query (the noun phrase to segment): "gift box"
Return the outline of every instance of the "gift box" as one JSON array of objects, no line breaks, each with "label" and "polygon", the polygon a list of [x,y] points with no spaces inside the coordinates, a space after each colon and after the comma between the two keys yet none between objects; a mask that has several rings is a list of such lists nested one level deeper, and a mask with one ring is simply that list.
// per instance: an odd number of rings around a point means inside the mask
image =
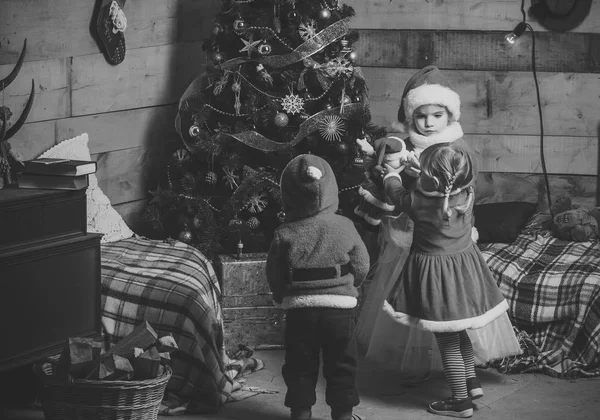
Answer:
[{"label": "gift box", "polygon": [[221,303],[223,311],[225,343],[227,349],[237,348],[240,343],[256,349],[275,348],[282,348],[284,340],[283,332],[285,317],[285,311],[275,308],[272,303],[272,295],[266,277],[266,253],[250,253],[237,256],[225,254],[217,256],[216,269],[222,292],[222,299]]}]

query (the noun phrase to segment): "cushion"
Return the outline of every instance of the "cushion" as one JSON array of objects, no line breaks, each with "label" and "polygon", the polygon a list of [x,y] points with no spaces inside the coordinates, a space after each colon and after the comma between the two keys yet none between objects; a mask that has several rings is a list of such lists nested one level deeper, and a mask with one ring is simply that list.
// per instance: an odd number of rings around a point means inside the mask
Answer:
[{"label": "cushion", "polygon": [[[86,192],[87,200],[87,231],[93,233],[100,233],[104,234],[101,240],[102,243],[108,243],[132,237],[134,234],[116,210],[112,207],[109,199],[100,188],[95,174],[89,174],[89,185]],[[92,160],[88,145],[88,135],[85,133],[75,137],[61,142],[37,157],[40,158],[58,158],[84,160]]]},{"label": "cushion", "polygon": [[510,243],[514,241],[531,216],[533,215],[537,207],[537,204],[526,202],[502,202],[498,203],[482,204],[474,206],[475,225],[479,233],[479,243],[491,242]]}]

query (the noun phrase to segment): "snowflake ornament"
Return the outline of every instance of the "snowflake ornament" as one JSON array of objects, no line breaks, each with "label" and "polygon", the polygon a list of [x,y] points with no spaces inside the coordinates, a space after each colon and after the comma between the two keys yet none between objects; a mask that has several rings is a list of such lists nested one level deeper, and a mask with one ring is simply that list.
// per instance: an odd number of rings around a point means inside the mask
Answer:
[{"label": "snowflake ornament", "polygon": [[268,203],[266,194],[261,192],[254,194],[249,198],[246,206],[250,212],[254,214],[262,212],[266,207]]},{"label": "snowflake ornament", "polygon": [[215,96],[220,94],[228,83],[231,72],[227,71],[226,70],[220,79],[215,85],[213,91],[213,93]]},{"label": "snowflake ornament", "polygon": [[230,189],[234,190],[239,187],[238,181],[239,183],[239,176],[234,173],[233,170],[228,167],[224,167],[223,170],[225,174],[224,177],[225,181]]},{"label": "snowflake ornament", "polygon": [[303,111],[304,101],[299,95],[290,94],[285,96],[285,97],[282,101],[282,106],[285,111],[293,115],[299,113]]},{"label": "snowflake ornament", "polygon": [[345,122],[337,115],[325,115],[321,120],[319,126],[319,130],[321,135],[325,140],[330,141],[340,141],[345,131]]},{"label": "snowflake ornament", "polygon": [[317,32],[317,24],[315,20],[311,19],[308,20],[308,21],[299,25],[299,29],[298,30],[301,37],[304,41],[306,41],[315,36]]},{"label": "snowflake ornament", "polygon": [[352,74],[354,69],[352,64],[350,60],[340,57],[335,57],[326,63],[322,66],[323,70],[331,77],[337,77],[342,76],[350,77]]}]

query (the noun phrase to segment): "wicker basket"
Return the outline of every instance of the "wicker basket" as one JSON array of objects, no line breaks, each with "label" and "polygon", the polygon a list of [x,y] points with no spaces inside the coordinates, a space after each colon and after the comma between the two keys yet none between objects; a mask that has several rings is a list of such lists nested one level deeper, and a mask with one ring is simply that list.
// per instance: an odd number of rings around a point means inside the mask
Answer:
[{"label": "wicker basket", "polygon": [[53,374],[56,367],[55,363],[49,362],[33,366],[35,371],[42,381],[41,399],[45,420],[150,420],[157,419],[158,413],[164,394],[166,386],[172,374],[171,368],[166,365],[164,374],[158,378],[138,381],[110,381],[75,379],[67,383],[63,381],[57,381]]}]

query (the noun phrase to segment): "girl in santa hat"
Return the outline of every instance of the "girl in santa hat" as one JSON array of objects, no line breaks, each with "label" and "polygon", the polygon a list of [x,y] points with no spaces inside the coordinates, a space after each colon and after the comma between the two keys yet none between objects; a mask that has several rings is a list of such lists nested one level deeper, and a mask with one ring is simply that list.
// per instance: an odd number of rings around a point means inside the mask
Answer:
[{"label": "girl in santa hat", "polygon": [[[399,208],[395,216],[383,216],[380,223],[379,240],[380,250],[369,290],[361,310],[358,326],[358,337],[360,345],[365,349],[367,358],[385,363],[391,369],[403,373],[406,381],[424,380],[432,370],[442,370],[441,356],[434,336],[431,332],[396,323],[382,311],[382,305],[403,267],[412,245],[414,224],[406,213],[399,213]],[[414,188],[420,173],[419,157],[426,148],[439,143],[453,143],[468,151],[473,163],[473,176],[476,181],[477,173],[472,150],[463,138],[463,131],[459,122],[461,111],[460,97],[437,67],[428,65],[413,75],[406,84],[398,112],[398,121],[392,125],[396,130],[409,135],[404,141],[408,154],[403,162],[404,170],[399,173],[404,188],[409,190]],[[480,363],[520,352],[517,342],[500,339],[513,333],[510,321],[505,314],[485,329],[468,331],[475,351],[476,362]],[[484,395],[480,385],[470,381],[470,396],[476,397]],[[472,240],[477,241],[477,230],[472,228]]]}]

